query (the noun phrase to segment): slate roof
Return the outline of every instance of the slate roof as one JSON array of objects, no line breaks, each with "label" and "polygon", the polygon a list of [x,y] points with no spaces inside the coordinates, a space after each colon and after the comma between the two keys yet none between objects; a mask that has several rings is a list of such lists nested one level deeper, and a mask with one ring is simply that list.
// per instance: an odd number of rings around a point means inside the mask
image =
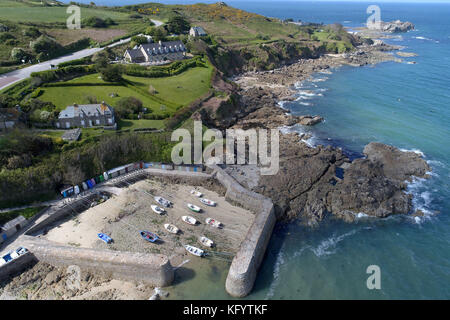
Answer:
[{"label": "slate roof", "polygon": [[68,107],[62,111],[60,113],[58,118],[61,119],[73,118],[83,116],[107,115],[111,115],[113,112],[113,108],[106,104],[89,104],[85,105],[76,105],[76,107],[73,105]]},{"label": "slate roof", "polygon": [[135,59],[144,57],[144,56],[141,50],[139,49],[127,49],[126,52],[127,53],[130,55],[131,59]]},{"label": "slate roof", "polygon": [[177,40],[179,41],[172,41],[157,43],[152,43],[144,44],[140,46],[147,54],[161,54],[169,52],[177,52],[182,51],[180,52],[186,51],[186,49],[183,43],[184,42]]}]

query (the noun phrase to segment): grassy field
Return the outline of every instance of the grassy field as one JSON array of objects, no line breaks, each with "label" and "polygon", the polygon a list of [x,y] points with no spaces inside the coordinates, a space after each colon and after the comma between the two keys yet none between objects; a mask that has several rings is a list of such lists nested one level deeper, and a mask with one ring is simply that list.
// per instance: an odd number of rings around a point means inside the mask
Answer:
[{"label": "grassy field", "polygon": [[[64,83],[76,84],[73,86],[59,86],[45,87],[42,88],[44,92],[39,98],[39,100],[53,102],[59,111],[74,103],[83,104],[88,103],[88,96],[95,96],[98,101],[104,101],[113,106],[122,98],[132,96],[137,98],[143,102],[144,107],[152,110],[154,114],[158,114],[173,113],[180,107],[187,105],[207,93],[210,87],[212,71],[212,66],[205,67],[197,67],[190,69],[179,75],[161,78],[151,78],[124,76],[124,78],[130,81],[131,85],[126,86],[118,84],[111,85],[99,78],[99,74],[93,74],[70,80]],[[149,93],[149,86],[151,85],[158,91],[153,95]],[[111,97],[112,93],[116,96]]]},{"label": "grassy field", "polygon": [[[58,22],[65,23],[70,14],[66,14],[67,7],[29,7],[25,5],[15,5],[15,3],[11,6],[3,4],[0,10],[0,20],[6,20],[24,22]],[[86,8],[82,7],[80,11],[82,20],[91,16],[97,16],[103,19],[107,18],[111,18],[114,20],[123,20],[128,18],[128,14],[114,11],[92,8]],[[9,4],[12,1],[8,1]]]}]

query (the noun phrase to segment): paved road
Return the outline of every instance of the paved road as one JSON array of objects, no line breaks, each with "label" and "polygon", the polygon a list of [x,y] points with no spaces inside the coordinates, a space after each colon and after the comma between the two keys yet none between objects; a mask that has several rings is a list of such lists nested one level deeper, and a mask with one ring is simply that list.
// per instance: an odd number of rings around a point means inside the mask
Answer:
[{"label": "paved road", "polygon": [[[104,49],[105,48],[89,48],[76,52],[57,58],[37,64],[21,69],[10,72],[2,75],[0,75],[0,90],[12,84],[27,78],[30,77],[31,73],[36,72],[48,70],[50,69],[51,65],[57,65],[63,62],[79,59],[92,55]],[[112,47],[126,43],[130,42],[132,38],[127,38],[107,46],[108,47]],[[155,26],[159,26],[163,24],[162,21],[152,20],[155,24]]]}]

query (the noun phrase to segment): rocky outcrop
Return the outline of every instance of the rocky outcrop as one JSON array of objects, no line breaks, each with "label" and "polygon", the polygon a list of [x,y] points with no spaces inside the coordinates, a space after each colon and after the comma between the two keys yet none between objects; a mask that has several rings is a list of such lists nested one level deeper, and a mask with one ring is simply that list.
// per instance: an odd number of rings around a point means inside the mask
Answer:
[{"label": "rocky outcrop", "polygon": [[403,22],[399,20],[395,20],[397,21],[385,22],[381,22],[380,25],[380,31],[393,33],[406,32],[412,30],[415,28],[414,24],[410,22]]},{"label": "rocky outcrop", "polygon": [[322,117],[318,116],[312,116],[309,115],[305,116],[300,116],[299,119],[299,124],[307,126],[312,126],[317,124],[323,121],[324,120]]}]

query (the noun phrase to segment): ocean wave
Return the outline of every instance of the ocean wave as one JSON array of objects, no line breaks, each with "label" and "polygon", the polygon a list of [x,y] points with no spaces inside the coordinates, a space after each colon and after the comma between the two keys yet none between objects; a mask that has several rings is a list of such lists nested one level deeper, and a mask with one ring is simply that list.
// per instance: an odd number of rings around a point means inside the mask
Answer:
[{"label": "ocean wave", "polygon": [[414,212],[420,210],[424,215],[420,217],[412,215],[408,217],[418,224],[430,219],[434,214],[430,207],[433,200],[432,193],[426,189],[425,183],[428,179],[422,178],[414,177],[412,181],[407,185],[406,193],[413,196],[412,201],[413,208]]},{"label": "ocean wave", "polygon": [[312,252],[318,257],[320,257],[330,255],[335,253],[337,244],[342,241],[346,238],[355,234],[359,231],[358,229],[354,229],[354,230],[338,236],[333,236],[329,238],[322,241],[317,247],[313,248],[311,248]]},{"label": "ocean wave", "polygon": [[316,144],[316,137],[310,132],[305,131],[300,125],[296,124],[292,126],[283,126],[278,128],[279,132],[282,134],[297,133],[299,136],[308,134],[308,138],[302,138],[301,141],[307,145],[312,148],[314,148]]},{"label": "ocean wave", "polygon": [[319,96],[323,96],[323,94],[322,93],[318,93],[312,90],[299,90],[298,94],[301,96],[314,97]]},{"label": "ocean wave", "polygon": [[312,82],[324,82],[328,80],[330,78],[326,77],[322,77],[324,78],[315,78],[310,81]]},{"label": "ocean wave", "polygon": [[277,103],[280,108],[284,110],[290,110],[284,106],[287,102],[288,101],[280,101]]},{"label": "ocean wave", "polygon": [[422,157],[426,157],[424,153],[421,150],[417,149],[404,149],[400,148],[399,150],[403,152],[412,152],[417,154],[421,156]]},{"label": "ocean wave", "polygon": [[415,39],[429,41],[435,41],[432,39],[421,36],[416,36],[418,37],[414,37]]}]

